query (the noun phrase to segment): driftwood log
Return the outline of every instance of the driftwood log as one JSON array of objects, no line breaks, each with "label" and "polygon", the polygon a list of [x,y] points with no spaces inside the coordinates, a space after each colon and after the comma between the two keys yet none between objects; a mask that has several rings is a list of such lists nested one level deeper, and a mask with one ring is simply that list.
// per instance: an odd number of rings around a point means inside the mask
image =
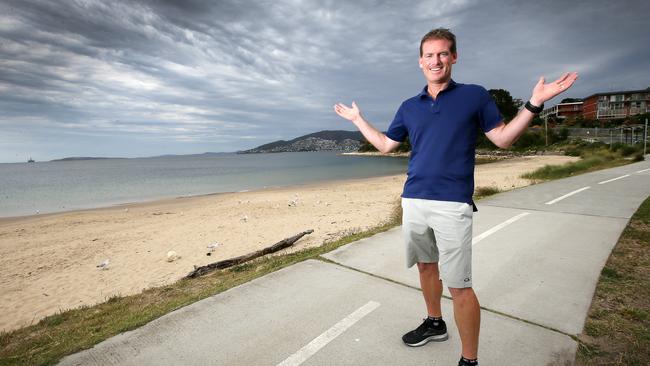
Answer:
[{"label": "driftwood log", "polygon": [[304,236],[314,232],[310,229],[289,238],[284,239],[271,246],[258,251],[237,257],[221,261],[198,267],[195,266],[194,270],[189,273],[186,277],[189,278],[193,278],[204,275],[212,271],[228,268],[251,260],[292,246],[295,242]]}]

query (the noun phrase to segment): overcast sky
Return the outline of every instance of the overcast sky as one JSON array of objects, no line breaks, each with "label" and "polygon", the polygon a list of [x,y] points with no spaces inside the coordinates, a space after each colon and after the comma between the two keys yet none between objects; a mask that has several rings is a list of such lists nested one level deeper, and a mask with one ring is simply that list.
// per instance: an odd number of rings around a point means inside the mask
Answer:
[{"label": "overcast sky", "polygon": [[526,101],[539,75],[555,80],[564,71],[578,71],[580,78],[571,90],[547,104],[552,105],[564,97],[584,97],[597,92],[649,88],[650,82],[649,1],[393,1],[310,1],[288,0],[256,1],[100,1],[0,0],[0,162],[24,162],[30,155],[38,161],[71,156],[114,156],[125,157],[234,151],[326,129],[353,129],[353,125],[335,115],[332,104],[356,100],[367,119],[380,129],[386,129],[401,101],[418,93],[425,83],[417,62],[419,41],[430,28],[448,27],[458,36],[458,62],[452,71],[456,82],[480,84],[487,88],[503,88]]}]

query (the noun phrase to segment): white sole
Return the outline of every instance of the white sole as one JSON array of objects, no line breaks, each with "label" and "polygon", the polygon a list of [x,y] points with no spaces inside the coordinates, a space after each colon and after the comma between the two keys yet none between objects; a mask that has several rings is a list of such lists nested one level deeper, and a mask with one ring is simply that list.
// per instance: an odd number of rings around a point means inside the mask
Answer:
[{"label": "white sole", "polygon": [[446,333],[442,335],[431,336],[418,343],[411,344],[405,343],[408,346],[413,347],[417,347],[422,346],[432,341],[435,342],[439,342],[446,341],[448,338],[448,334]]}]

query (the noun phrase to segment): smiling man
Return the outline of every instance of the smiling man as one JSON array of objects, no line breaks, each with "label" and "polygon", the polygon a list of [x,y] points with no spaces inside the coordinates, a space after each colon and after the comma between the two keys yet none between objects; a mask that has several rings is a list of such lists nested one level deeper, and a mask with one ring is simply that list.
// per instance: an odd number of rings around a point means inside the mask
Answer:
[{"label": "smiling man", "polygon": [[447,286],[452,296],[455,320],[462,344],[461,358],[458,365],[477,365],[480,318],[479,302],[472,288],[471,256],[475,152],[477,125],[496,146],[507,149],[521,136],[535,115],[543,110],[543,103],[569,88],[577,78],[577,73],[567,73],[554,82],[545,84],[542,76],[533,89],[531,98],[513,120],[506,124],[493,100],[485,88],[477,85],[456,83],[451,77],[453,64],[457,63],[456,38],[449,30],[440,28],[430,31],[421,39],[419,64],[427,83],[420,93],[402,103],[386,133],[380,132],[363,118],[355,102],[349,107],[338,102],[333,108],[338,115],[353,122],[367,140],[383,153],[393,151],[408,135],[412,148],[406,180],[402,196],[403,217],[402,230],[406,246],[407,267],[417,265],[428,316],[421,325],[403,336],[403,342],[410,347],[422,346],[431,341],[443,341],[449,338],[441,310],[442,284]]}]

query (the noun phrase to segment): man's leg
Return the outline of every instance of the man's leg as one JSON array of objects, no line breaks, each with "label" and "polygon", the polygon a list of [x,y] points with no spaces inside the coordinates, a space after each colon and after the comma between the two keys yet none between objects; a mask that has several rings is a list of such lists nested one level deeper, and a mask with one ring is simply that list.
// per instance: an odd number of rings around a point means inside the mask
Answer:
[{"label": "man's leg", "polygon": [[428,316],[433,317],[442,317],[441,308],[442,284],[439,277],[438,263],[417,263],[419,274],[421,287],[426,305]]},{"label": "man's leg", "polygon": [[480,324],[480,306],[477,298],[472,288],[449,288],[452,297],[454,310],[454,317],[459,333],[462,345],[462,356],[468,359],[477,359]]},{"label": "man's leg", "polygon": [[439,272],[438,263],[439,255],[433,231],[427,224],[426,219],[427,208],[422,206],[423,200],[402,198],[403,218],[402,230],[406,244],[406,252],[407,266],[411,267],[417,263],[420,275],[420,279],[427,310],[429,316],[415,329],[405,334],[402,339],[406,345],[414,347],[421,346],[431,341],[439,342],[448,339],[446,324],[442,319],[432,319],[441,317],[441,309],[440,304],[442,292],[442,285],[439,279]]}]

